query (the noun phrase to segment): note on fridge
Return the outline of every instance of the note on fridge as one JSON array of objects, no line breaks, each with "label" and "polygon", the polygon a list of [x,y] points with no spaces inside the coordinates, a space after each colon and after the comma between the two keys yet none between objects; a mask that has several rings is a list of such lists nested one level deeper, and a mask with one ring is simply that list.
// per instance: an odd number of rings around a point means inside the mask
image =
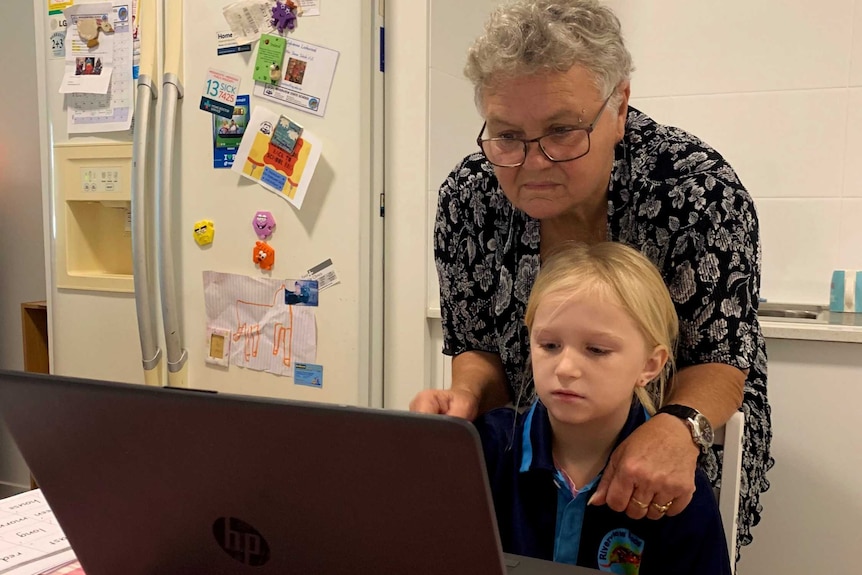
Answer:
[{"label": "note on fridge", "polygon": [[296,4],[298,4],[300,16],[320,16],[320,0],[294,0]]},{"label": "note on fridge", "polygon": [[235,42],[239,45],[248,44],[259,39],[262,34],[267,34],[273,30],[272,20],[272,8],[275,3],[270,0],[241,0],[223,7],[223,13],[224,17],[233,35]]},{"label": "note on fridge", "polygon": [[322,142],[308,130],[304,129],[296,142],[292,154],[272,142],[273,135],[281,115],[258,105],[252,109],[251,115],[231,169],[256,182],[265,188],[286,200],[297,208],[301,208],[311,180],[321,154]]},{"label": "note on fridge", "polygon": [[277,85],[257,82],[255,86],[254,94],[293,108],[321,117],[325,115],[330,90],[333,80],[339,55],[338,51],[305,42],[287,38],[284,60],[282,69],[283,73],[282,81]]},{"label": "note on fridge", "polygon": [[[109,44],[113,45],[109,60],[93,61],[93,70],[110,62],[113,70],[107,92],[102,94],[82,93],[71,93],[66,96],[68,133],[90,133],[124,131],[130,129],[134,104],[134,69],[135,64],[134,47],[138,42],[134,37],[133,11],[135,4],[130,0],[115,0],[111,3],[89,4],[76,5],[66,11],[93,12],[92,6],[108,6],[107,14],[113,33],[99,33],[99,48],[105,47]],[[68,28],[66,46],[68,71],[70,53],[74,50],[73,45],[81,39],[76,39],[70,19]],[[83,63],[85,72],[89,69],[86,55]],[[79,56],[74,56],[77,71]]]},{"label": "note on fridge", "polygon": [[107,94],[113,70],[114,34],[98,33],[98,44],[90,48],[78,29],[86,23],[93,23],[98,19],[107,19],[113,8],[110,2],[101,2],[94,4],[82,4],[69,7],[65,11],[67,22],[67,32],[65,46],[66,54],[64,75],[59,90],[62,94],[74,93]]},{"label": "note on fridge", "polygon": [[292,378],[295,363],[315,363],[317,340],[315,313],[313,307],[286,304],[286,292],[295,290],[297,280],[254,277],[205,270],[203,276],[207,331],[219,333],[228,332],[232,333],[229,354],[229,364]]}]

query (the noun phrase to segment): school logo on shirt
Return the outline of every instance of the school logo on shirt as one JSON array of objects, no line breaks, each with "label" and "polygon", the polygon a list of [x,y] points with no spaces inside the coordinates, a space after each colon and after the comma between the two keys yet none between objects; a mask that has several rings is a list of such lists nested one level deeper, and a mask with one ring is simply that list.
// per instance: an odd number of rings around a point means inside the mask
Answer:
[{"label": "school logo on shirt", "polygon": [[602,539],[598,552],[598,566],[601,571],[613,573],[620,575],[638,575],[645,541],[627,529],[619,528],[608,532]]}]

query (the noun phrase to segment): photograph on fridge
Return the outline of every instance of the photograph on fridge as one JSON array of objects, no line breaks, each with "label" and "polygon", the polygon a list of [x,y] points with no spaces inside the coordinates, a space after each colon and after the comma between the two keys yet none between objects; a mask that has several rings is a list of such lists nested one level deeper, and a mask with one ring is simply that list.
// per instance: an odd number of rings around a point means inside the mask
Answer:
[{"label": "photograph on fridge", "polygon": [[250,108],[249,107],[249,95],[238,95],[232,118],[228,119],[214,114],[212,117],[213,121],[213,136],[214,168],[230,168],[233,164],[234,159],[247,126]]},{"label": "photograph on fridge", "polygon": [[295,280],[292,285],[288,284],[288,289],[285,290],[285,303],[288,305],[313,306],[318,306],[318,282],[315,280]]}]

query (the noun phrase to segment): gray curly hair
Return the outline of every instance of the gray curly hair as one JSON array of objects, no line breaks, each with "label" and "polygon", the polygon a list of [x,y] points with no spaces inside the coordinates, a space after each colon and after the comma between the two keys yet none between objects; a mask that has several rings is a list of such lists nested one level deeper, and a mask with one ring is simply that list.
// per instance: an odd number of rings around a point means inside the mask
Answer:
[{"label": "gray curly hair", "polygon": [[[605,98],[622,82],[629,80],[633,67],[631,56],[624,44],[619,20],[613,12],[596,0],[516,0],[496,8],[486,23],[484,34],[477,39],[469,50],[464,73],[474,86],[476,105],[481,107],[483,90],[511,78],[548,70],[564,72],[579,64],[591,71],[595,77],[597,88]],[[619,95],[615,95],[610,104],[618,104]]]}]

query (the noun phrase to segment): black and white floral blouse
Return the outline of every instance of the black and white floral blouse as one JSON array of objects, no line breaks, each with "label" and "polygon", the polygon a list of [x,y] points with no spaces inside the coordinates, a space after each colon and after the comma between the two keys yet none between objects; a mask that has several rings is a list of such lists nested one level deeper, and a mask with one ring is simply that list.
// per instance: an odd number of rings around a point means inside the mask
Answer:
[{"label": "black and white floral blouse", "polygon": [[[614,167],[608,190],[608,238],[638,248],[658,267],[671,293],[680,321],[680,337],[676,360],[678,369],[695,364],[724,363],[748,371],[744,400],[745,430],[739,544],[751,543],[750,527],[759,523],[761,508],[758,496],[770,486],[764,474],[774,463],[768,452],[771,438],[770,408],[766,391],[766,349],[757,318],[761,262],[757,215],[751,198],[723,156],[699,139],[679,129],[661,125],[639,111],[629,108],[624,139],[616,146]],[[532,384],[524,366],[530,345],[524,322],[526,304],[540,264],[540,223],[512,206],[502,193],[492,167],[480,152],[463,159],[440,188],[434,239],[435,256],[440,284],[444,353],[453,355],[472,350],[499,353],[507,376],[512,400],[523,402],[532,394]],[[721,448],[717,447],[700,462],[713,484],[720,485]]]}]

